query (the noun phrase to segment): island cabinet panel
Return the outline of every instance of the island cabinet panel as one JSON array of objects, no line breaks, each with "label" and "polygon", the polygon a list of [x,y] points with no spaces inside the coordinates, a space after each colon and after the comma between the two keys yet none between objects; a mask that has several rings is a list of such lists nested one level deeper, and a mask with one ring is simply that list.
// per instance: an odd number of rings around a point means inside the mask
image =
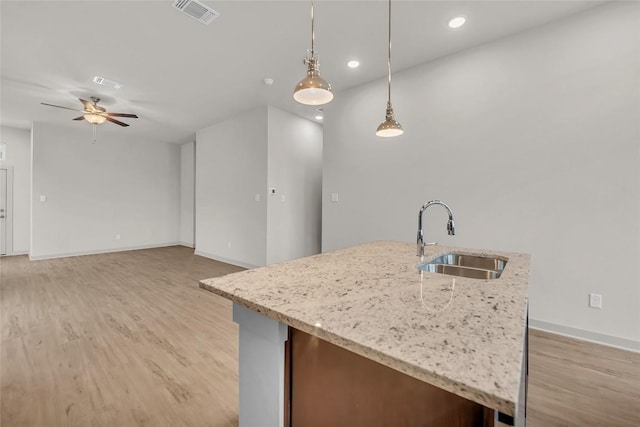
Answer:
[{"label": "island cabinet panel", "polygon": [[287,407],[289,427],[324,427],[329,426],[368,427],[381,426],[432,427],[486,427],[494,425],[494,411],[479,404],[450,393],[296,329],[289,327],[288,354],[286,361],[288,396]]}]

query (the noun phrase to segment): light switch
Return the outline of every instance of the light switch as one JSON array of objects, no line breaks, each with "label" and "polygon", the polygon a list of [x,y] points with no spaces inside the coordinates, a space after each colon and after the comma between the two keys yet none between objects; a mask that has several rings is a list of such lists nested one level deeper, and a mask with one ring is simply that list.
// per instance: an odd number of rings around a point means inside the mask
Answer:
[{"label": "light switch", "polygon": [[46,202],[47,200],[47,199],[46,195],[41,195],[39,198],[40,202]]},{"label": "light switch", "polygon": [[255,194],[255,201],[258,202],[260,201],[260,194]]},{"label": "light switch", "polygon": [[339,201],[339,197],[338,193],[331,193],[331,202],[337,203]]},{"label": "light switch", "polygon": [[286,202],[286,197],[285,195],[281,195],[281,200],[282,202]]}]

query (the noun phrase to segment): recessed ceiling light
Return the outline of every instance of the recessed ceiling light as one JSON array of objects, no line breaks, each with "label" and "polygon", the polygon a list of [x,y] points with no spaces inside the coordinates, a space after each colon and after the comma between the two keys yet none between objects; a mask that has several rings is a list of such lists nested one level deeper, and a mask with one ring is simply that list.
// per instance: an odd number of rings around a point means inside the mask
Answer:
[{"label": "recessed ceiling light", "polygon": [[323,118],[323,116],[321,115],[316,115],[315,118],[317,120],[322,120]]},{"label": "recessed ceiling light", "polygon": [[464,25],[466,21],[466,17],[462,16],[458,16],[453,18],[449,21],[448,26],[453,29],[459,28],[460,27]]},{"label": "recessed ceiling light", "polygon": [[347,66],[350,68],[354,69],[359,67],[360,63],[358,60],[351,60],[347,62]]}]

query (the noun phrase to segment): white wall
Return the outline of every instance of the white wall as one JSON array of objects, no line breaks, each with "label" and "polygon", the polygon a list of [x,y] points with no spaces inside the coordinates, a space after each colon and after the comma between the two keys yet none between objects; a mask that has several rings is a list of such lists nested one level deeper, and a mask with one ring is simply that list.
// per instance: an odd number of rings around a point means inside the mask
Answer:
[{"label": "white wall", "polygon": [[180,243],[185,246],[194,247],[195,241],[195,146],[195,141],[181,145],[180,150],[181,165],[180,170]]},{"label": "white wall", "polygon": [[[378,239],[414,242],[419,205],[431,199],[441,198],[454,208],[458,236],[446,236],[446,214],[436,207],[425,215],[427,239],[445,244],[531,253],[530,316],[540,325],[575,335],[640,349],[640,152],[639,116],[640,64],[639,4],[629,2],[606,5],[549,25],[394,74],[393,101],[397,117],[407,132],[399,138],[385,139],[374,137],[375,128],[384,118],[386,80],[382,79],[337,95],[336,100],[325,109],[323,204],[323,251]],[[589,291],[603,294],[602,310],[587,307]],[[330,193],[339,193],[340,203],[329,202]]]},{"label": "white wall", "polygon": [[268,106],[268,188],[276,188],[276,195],[268,194],[267,221],[267,264],[285,261],[319,253],[321,244],[322,132],[321,125],[271,106]]},{"label": "white wall", "polygon": [[[264,265],[266,261],[266,222],[267,136],[267,106],[237,115],[228,120],[198,131],[196,137],[197,152],[196,163],[196,253],[242,266],[250,267]],[[255,201],[256,194],[260,194],[260,201]]]},{"label": "white wall", "polygon": [[[127,136],[126,129],[98,132],[98,142],[93,144],[91,127],[87,125],[74,128],[34,123],[32,132],[32,178],[33,194],[31,259],[176,244],[179,238],[179,218],[180,146],[152,141],[143,141]],[[47,197],[46,203],[40,201],[40,195]],[[120,234],[121,239],[116,241],[116,234]]]},{"label": "white wall", "polygon": [[[241,114],[197,132],[196,148],[196,253],[202,255],[250,268],[319,253],[321,233],[321,188],[322,128],[317,124],[271,106],[265,106]],[[269,188],[276,188],[276,195],[268,194]]]},{"label": "white wall", "polygon": [[13,168],[12,211],[12,242],[7,242],[7,254],[26,254],[29,250],[30,185],[31,174],[30,169],[30,131],[26,130],[2,126],[0,130],[0,143],[6,144],[6,161],[0,162],[0,166],[7,166]]}]

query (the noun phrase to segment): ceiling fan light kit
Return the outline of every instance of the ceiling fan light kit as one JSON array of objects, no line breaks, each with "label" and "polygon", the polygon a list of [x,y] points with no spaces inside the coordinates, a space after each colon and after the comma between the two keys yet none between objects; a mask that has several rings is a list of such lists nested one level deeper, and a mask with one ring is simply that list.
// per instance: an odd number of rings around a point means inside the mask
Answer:
[{"label": "ceiling fan light kit", "polygon": [[94,125],[103,124],[105,120],[123,127],[127,127],[130,125],[128,124],[113,118],[115,117],[138,118],[137,114],[107,112],[105,108],[97,105],[100,100],[98,97],[90,97],[91,101],[79,98],[79,101],[83,104],[84,108],[83,110],[79,110],[67,107],[44,103],[40,103],[43,105],[66,109],[74,111],[79,111],[84,114],[73,119],[77,121],[85,120]]},{"label": "ceiling fan light kit", "polygon": [[89,123],[96,124],[101,124],[105,122],[106,121],[106,117],[96,114],[86,114],[82,116],[84,120],[88,121]]},{"label": "ceiling fan light kit", "polygon": [[331,85],[324,79],[320,76],[318,56],[315,51],[315,35],[314,0],[311,0],[311,49],[307,54],[304,63],[307,67],[307,76],[298,83],[294,90],[293,96],[296,101],[305,105],[322,105],[331,101],[334,96],[331,90]]}]

